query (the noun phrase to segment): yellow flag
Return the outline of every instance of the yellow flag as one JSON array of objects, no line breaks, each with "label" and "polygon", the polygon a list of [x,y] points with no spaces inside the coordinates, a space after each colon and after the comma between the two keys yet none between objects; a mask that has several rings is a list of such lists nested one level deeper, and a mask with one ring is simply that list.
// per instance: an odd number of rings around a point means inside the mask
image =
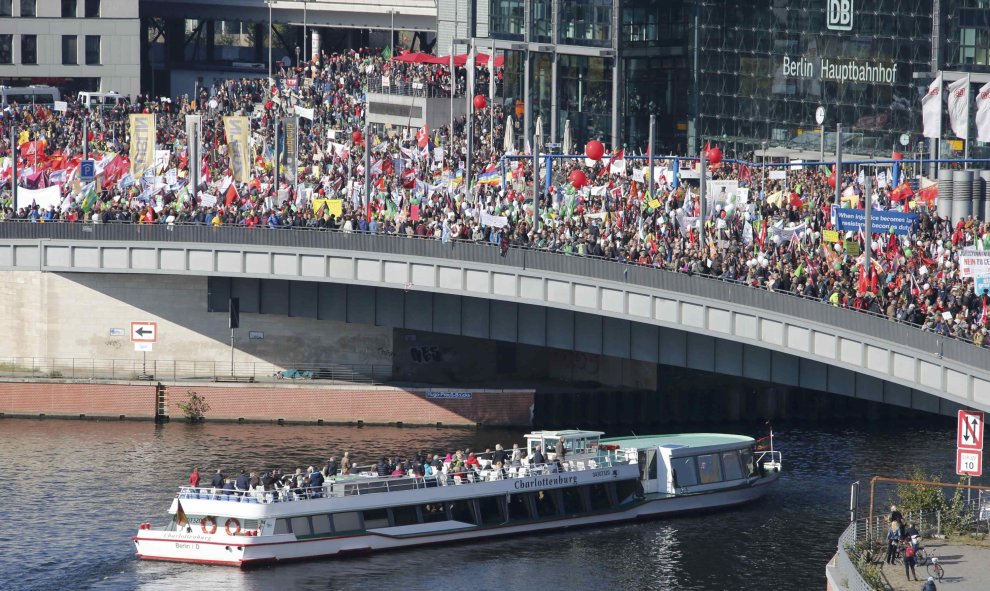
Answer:
[{"label": "yellow flag", "polygon": [[130,122],[130,151],[131,173],[137,180],[150,168],[155,166],[156,119],[154,114],[131,114],[129,118]]},{"label": "yellow flag", "polygon": [[343,200],[339,199],[328,199],[327,202],[327,207],[329,214],[339,218],[342,216],[342,208]]},{"label": "yellow flag", "polygon": [[247,116],[224,116],[224,122],[226,141],[228,145],[230,166],[234,179],[238,182],[248,182],[250,178],[250,157],[249,136],[250,124]]}]

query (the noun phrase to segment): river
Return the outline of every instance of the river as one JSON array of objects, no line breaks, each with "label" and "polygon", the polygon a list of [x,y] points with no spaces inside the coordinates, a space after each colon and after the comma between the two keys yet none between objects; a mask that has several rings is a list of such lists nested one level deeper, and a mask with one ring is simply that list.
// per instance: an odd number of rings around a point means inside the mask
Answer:
[{"label": "river", "polygon": [[[97,590],[152,589],[156,590],[383,589],[392,586],[406,590],[599,589],[742,590],[748,589],[803,590],[825,588],[824,567],[846,522],[849,482],[876,474],[901,475],[908,464],[950,476],[954,470],[954,425],[949,419],[935,419],[934,427],[915,423],[882,427],[872,424],[789,427],[781,424],[774,445],[783,452],[785,472],[768,497],[753,506],[712,514],[457,545],[430,547],[367,556],[306,562],[243,572],[233,568],[138,561],[130,538],[141,521],[161,524],[176,490],[196,464],[206,476],[219,466],[228,471],[278,466],[290,468],[324,464],[329,455],[349,450],[359,461],[370,461],[383,454],[409,454],[418,449],[438,452],[467,447],[478,449],[521,442],[523,431],[416,428],[377,428],[173,423],[158,428],[150,423],[0,419],[0,462],[8,494],[0,506],[0,588],[10,590],[90,589]],[[759,436],[759,427],[734,425],[733,431]],[[697,425],[688,430],[703,431],[725,426]]]}]

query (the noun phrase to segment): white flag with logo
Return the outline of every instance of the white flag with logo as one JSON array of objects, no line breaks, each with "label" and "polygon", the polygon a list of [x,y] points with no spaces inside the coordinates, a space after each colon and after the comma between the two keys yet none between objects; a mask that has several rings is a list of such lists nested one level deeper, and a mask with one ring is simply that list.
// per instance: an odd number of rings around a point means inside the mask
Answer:
[{"label": "white flag with logo", "polygon": [[976,126],[976,140],[983,142],[990,142],[990,82],[981,87],[976,97],[976,114],[975,118]]},{"label": "white flag with logo", "polygon": [[948,86],[948,110],[950,127],[956,136],[963,139],[968,139],[969,103],[969,75],[964,78],[954,82]]},{"label": "white flag with logo", "polygon": [[923,131],[923,136],[927,138],[938,139],[941,135],[942,109],[942,76],[940,73],[929,87],[927,93],[922,99]]}]

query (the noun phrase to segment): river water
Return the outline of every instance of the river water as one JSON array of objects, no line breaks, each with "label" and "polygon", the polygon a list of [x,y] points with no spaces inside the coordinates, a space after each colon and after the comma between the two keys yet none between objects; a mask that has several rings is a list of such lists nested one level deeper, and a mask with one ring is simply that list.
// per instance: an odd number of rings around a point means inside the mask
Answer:
[{"label": "river water", "polygon": [[[420,548],[361,557],[313,561],[243,572],[233,568],[138,561],[130,537],[142,521],[161,525],[177,486],[185,482],[193,464],[206,474],[220,466],[227,472],[281,465],[284,469],[323,464],[329,456],[348,450],[361,463],[385,454],[411,455],[416,449],[440,452],[465,447],[476,449],[521,442],[523,431],[412,428],[374,428],[174,423],[160,427],[140,422],[106,422],[0,419],[0,462],[7,495],[0,505],[0,590],[90,589],[97,590],[152,589],[156,590],[383,589],[393,586],[407,590],[600,589],[743,590],[747,589],[802,590],[824,588],[824,567],[847,520],[849,482],[876,474],[901,475],[908,464],[949,475],[954,471],[954,425],[939,418],[934,425],[777,427],[776,447],[783,452],[785,472],[768,497],[753,506],[713,514],[458,545]],[[759,427],[734,425],[732,431],[759,436]],[[714,430],[723,426],[698,425],[692,431]]]}]

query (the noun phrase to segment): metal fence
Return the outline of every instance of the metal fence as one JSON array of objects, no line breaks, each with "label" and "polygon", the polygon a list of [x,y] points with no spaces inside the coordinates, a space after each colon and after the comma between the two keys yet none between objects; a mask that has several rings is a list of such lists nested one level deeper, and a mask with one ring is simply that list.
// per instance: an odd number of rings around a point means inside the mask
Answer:
[{"label": "metal fence", "polygon": [[514,247],[502,255],[496,245],[457,240],[445,243],[434,239],[301,228],[279,229],[226,226],[113,223],[105,224],[8,222],[0,223],[0,241],[49,239],[53,240],[228,244],[290,248],[372,252],[450,260],[548,272],[615,282],[729,302],[831,326],[889,341],[942,358],[975,367],[985,367],[990,356],[987,350],[976,347],[970,342],[922,330],[914,325],[863,312],[833,306],[824,301],[781,292],[772,292],[741,283],[601,259]]},{"label": "metal fence", "polygon": [[837,552],[835,556],[835,569],[839,579],[838,583],[849,591],[874,591],[874,587],[867,582],[859,572],[849,551],[859,542],[866,541],[866,518],[849,524],[839,537]]},{"label": "metal fence", "polygon": [[392,378],[392,367],[387,365],[305,364],[277,364],[262,362],[236,362],[165,360],[114,359],[9,357],[0,359],[0,378],[91,380],[118,380],[127,381],[150,380],[179,382],[186,381],[239,381],[260,383],[287,382],[325,384],[384,384]]}]

